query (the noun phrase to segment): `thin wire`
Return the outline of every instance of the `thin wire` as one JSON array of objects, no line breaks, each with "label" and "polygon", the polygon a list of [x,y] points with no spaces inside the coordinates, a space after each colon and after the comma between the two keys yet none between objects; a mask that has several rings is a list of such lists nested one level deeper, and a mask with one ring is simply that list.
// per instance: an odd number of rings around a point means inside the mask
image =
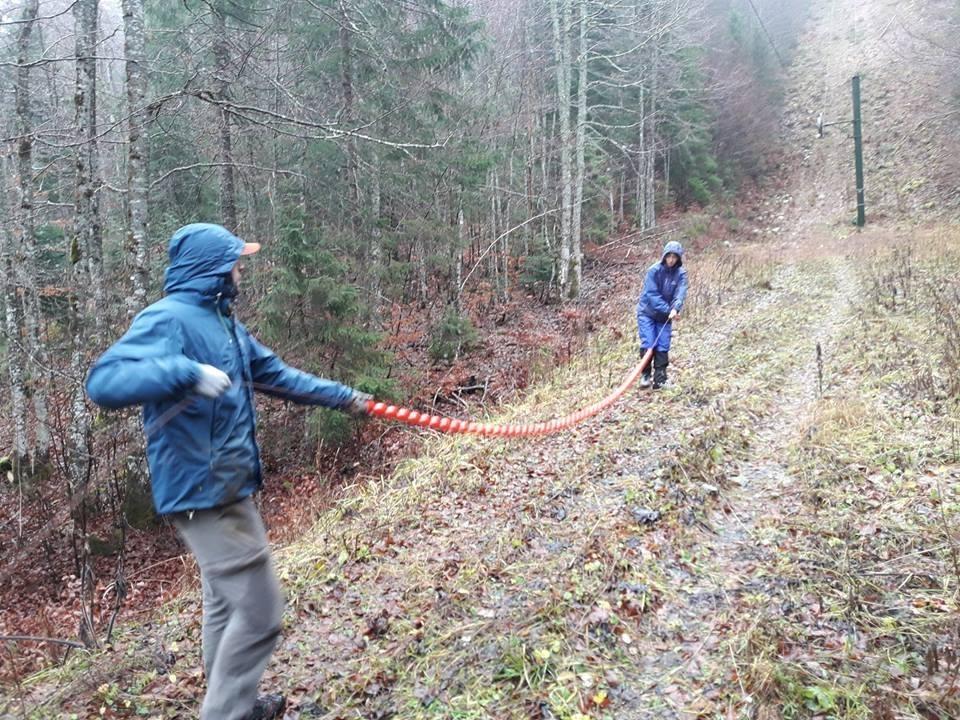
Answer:
[{"label": "thin wire", "polygon": [[766,37],[770,46],[774,53],[782,69],[786,70],[786,65],[783,60],[767,29],[765,24],[762,19],[753,0],[748,0],[749,3]]}]

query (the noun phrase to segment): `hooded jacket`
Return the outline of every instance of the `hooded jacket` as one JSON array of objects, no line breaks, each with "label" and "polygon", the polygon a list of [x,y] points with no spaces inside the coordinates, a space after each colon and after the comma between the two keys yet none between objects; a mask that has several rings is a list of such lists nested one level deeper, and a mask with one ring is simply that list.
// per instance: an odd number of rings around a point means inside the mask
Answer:
[{"label": "hooded jacket", "polygon": [[[642,315],[661,323],[667,321],[670,311],[674,309],[681,312],[687,292],[687,281],[686,272],[682,265],[683,248],[678,241],[670,241],[665,246],[660,261],[652,265],[647,271],[642,292],[637,305],[638,322]],[[672,269],[666,265],[665,258],[671,252],[678,256],[677,262]]]},{"label": "hooded jacket", "polygon": [[[233,318],[230,304],[237,291],[229,276],[245,244],[222,226],[194,223],[178,230],[169,243],[170,263],[165,276],[164,297],[138,314],[127,333],[100,357],[89,372],[86,385],[90,398],[102,407],[115,409],[142,403],[154,505],[160,514],[211,508],[235,502],[254,493],[262,483],[258,448],[253,390],[300,403],[343,408],[355,392],[351,388],[289,367],[251,336],[243,324]],[[233,384],[216,400],[201,396],[193,390],[201,374],[199,364],[213,365],[228,374]]]}]

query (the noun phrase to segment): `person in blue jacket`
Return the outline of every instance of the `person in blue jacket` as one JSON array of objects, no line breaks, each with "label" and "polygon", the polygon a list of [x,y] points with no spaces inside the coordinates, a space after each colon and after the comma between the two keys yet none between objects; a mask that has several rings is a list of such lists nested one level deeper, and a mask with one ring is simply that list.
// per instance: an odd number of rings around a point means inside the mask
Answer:
[{"label": "person in blue jacket", "polygon": [[200,566],[203,601],[203,662],[208,685],[200,716],[204,720],[243,720],[281,716],[286,700],[280,695],[257,696],[257,687],[278,639],[284,603],[261,518],[252,498],[263,482],[257,440],[253,390],[296,402],[339,409],[354,415],[364,415],[370,395],[290,367],[260,344],[234,316],[231,306],[240,286],[241,258],[259,250],[259,243],[246,243],[219,225],[196,223],[180,228],[170,239],[163,298],[138,313],[127,333],[103,354],[92,367],[85,382],[89,396],[97,405],[112,409],[142,404],[153,499],[158,513],[169,516]]},{"label": "person in blue jacket", "polygon": [[[686,273],[682,263],[683,249],[680,242],[672,241],[665,245],[660,261],[652,265],[647,271],[636,311],[641,355],[645,354],[650,348],[654,348],[652,388],[661,388],[666,382],[673,321],[682,310],[688,287]],[[651,387],[651,368],[649,364],[642,373],[641,387]]]}]

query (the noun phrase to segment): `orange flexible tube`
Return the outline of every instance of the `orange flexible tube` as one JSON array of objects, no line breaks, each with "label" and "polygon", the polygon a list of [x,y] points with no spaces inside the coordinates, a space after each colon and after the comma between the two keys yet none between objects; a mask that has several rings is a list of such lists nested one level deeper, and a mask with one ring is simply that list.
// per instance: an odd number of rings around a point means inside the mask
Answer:
[{"label": "orange flexible tube", "polygon": [[638,365],[629,372],[619,387],[601,400],[587,407],[559,418],[544,422],[517,424],[495,424],[461,420],[419,412],[373,400],[367,401],[367,411],[369,415],[395,420],[412,426],[429,428],[443,432],[469,433],[484,436],[509,437],[524,437],[548,435],[570,428],[603,411],[616,402],[634,383],[651,361],[654,352],[652,347],[646,352]]}]

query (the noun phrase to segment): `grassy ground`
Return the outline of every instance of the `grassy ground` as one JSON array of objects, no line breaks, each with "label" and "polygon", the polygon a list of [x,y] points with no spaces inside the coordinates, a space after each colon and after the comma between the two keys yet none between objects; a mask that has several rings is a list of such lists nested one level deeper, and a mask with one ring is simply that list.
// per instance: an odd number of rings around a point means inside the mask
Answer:
[{"label": "grassy ground", "polygon": [[848,259],[856,265],[860,286],[847,336],[823,368],[824,394],[806,412],[798,437],[791,443],[791,470],[799,482],[787,501],[793,512],[789,519],[769,523],[784,558],[778,565],[784,587],[731,648],[741,659],[747,687],[785,717],[890,718],[946,718],[960,715],[957,693],[957,595],[959,581],[956,480],[960,477],[960,414],[958,410],[958,317],[956,271],[960,257],[957,230],[918,234],[910,240],[865,248]]}]

